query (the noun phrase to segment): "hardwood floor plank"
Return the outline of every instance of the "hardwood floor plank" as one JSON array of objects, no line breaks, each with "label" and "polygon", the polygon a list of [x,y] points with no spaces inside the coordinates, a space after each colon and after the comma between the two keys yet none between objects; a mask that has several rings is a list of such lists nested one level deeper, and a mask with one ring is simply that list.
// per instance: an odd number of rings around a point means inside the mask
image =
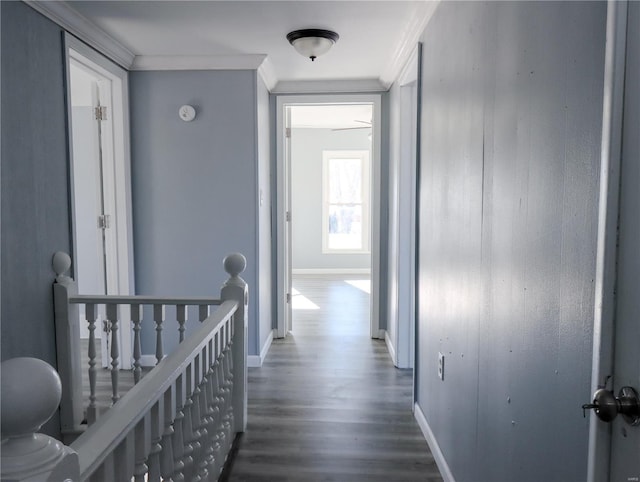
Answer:
[{"label": "hardwood floor plank", "polygon": [[240,482],[247,481],[311,482],[320,481],[355,482],[364,481],[411,481],[441,482],[442,478],[412,413],[412,371],[394,369],[383,341],[369,339],[369,294],[345,281],[346,277],[326,276],[319,277],[301,276],[294,279],[294,288],[318,309],[294,310],[294,333],[282,340],[275,340],[262,368],[249,369],[249,416],[248,429],[239,442],[239,449],[228,480]]}]

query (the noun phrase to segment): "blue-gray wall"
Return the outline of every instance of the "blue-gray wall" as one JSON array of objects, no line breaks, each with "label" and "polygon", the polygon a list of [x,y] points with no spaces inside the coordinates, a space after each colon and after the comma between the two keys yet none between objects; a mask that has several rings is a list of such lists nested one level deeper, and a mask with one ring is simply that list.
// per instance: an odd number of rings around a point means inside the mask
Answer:
[{"label": "blue-gray wall", "polygon": [[[442,2],[423,34],[422,133],[419,269],[418,403],[457,482],[585,481],[587,464],[588,421],[579,406],[590,398],[591,358],[599,165],[606,11],[605,3],[549,2]],[[445,354],[445,381],[437,378],[437,352]]]},{"label": "blue-gray wall", "polygon": [[[20,356],[33,356],[56,366],[52,287],[55,276],[51,268],[52,255],[59,250],[70,251],[67,169],[67,137],[65,125],[65,100],[62,37],[60,28],[21,2],[0,2],[1,18],[1,203],[1,290],[1,355],[3,360]],[[53,435],[59,434],[59,420],[55,417],[45,427],[44,431]]]},{"label": "blue-gray wall", "polygon": [[[257,265],[258,215],[256,137],[256,71],[153,71],[130,73],[132,173],[136,292],[140,294],[196,296],[205,295],[218,296],[220,287],[226,278],[221,259],[228,253],[239,251],[247,257],[247,269],[242,276],[250,286],[249,325],[249,354],[258,354]],[[178,109],[183,103],[195,106],[197,117],[193,122],[183,122],[178,115]],[[154,353],[154,337],[143,331],[143,353]],[[168,348],[175,344],[177,332],[166,330]],[[191,320],[188,330],[195,326],[196,320]]]},{"label": "blue-gray wall", "polygon": [[330,129],[308,128],[293,128],[291,139],[291,175],[292,215],[292,269],[369,269],[371,264],[371,254],[326,254],[322,252],[323,153],[324,150],[371,150],[370,129],[348,130],[334,131]]}]

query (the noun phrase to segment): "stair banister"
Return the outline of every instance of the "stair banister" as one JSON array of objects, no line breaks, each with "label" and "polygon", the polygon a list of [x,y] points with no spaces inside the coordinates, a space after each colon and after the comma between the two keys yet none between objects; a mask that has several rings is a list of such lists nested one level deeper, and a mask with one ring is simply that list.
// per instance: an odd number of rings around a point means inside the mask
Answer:
[{"label": "stair banister", "polygon": [[247,364],[248,346],[248,285],[239,275],[246,269],[246,259],[242,254],[236,253],[226,257],[224,261],[224,269],[230,276],[221,289],[221,299],[226,300],[234,300],[238,302],[238,310],[234,318],[233,343],[233,356],[234,380],[232,400],[235,426],[234,431],[240,433],[246,431],[247,421],[248,391],[248,368]]},{"label": "stair banister", "polygon": [[73,450],[50,436],[36,433],[51,417],[58,409],[62,393],[60,378],[54,368],[41,360],[23,357],[7,360],[1,364],[2,379],[0,390],[1,418],[1,477],[3,481],[38,482],[78,482],[80,478],[78,455]]},{"label": "stair banister", "polygon": [[[55,327],[56,335],[57,367],[60,378],[64,388],[60,409],[61,429],[63,435],[80,431],[83,420],[82,373],[81,354],[78,305],[69,303],[69,298],[78,294],[78,285],[73,279],[65,274],[71,267],[71,259],[67,253],[57,251],[52,258],[52,268],[56,274],[56,281],[53,286]],[[95,351],[95,337],[93,341]],[[91,336],[95,335],[92,329]]]}]

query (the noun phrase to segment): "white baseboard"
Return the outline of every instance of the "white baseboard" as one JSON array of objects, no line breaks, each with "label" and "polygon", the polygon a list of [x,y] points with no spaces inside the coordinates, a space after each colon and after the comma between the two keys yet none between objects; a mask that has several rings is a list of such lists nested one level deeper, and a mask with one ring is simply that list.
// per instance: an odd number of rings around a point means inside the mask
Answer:
[{"label": "white baseboard", "polygon": [[386,343],[387,348],[392,361],[396,367],[398,366],[397,359],[396,351],[391,339],[387,331],[385,329],[384,331],[384,339]]},{"label": "white baseboard", "polygon": [[440,472],[444,482],[456,482],[443,454],[431,429],[421,409],[417,403],[414,404],[414,415],[425,438]]},{"label": "white baseboard", "polygon": [[260,355],[252,355],[248,356],[247,363],[248,367],[253,368],[257,367],[261,367],[268,352],[272,343],[274,335],[274,330],[271,330],[261,350]]},{"label": "white baseboard", "polygon": [[368,268],[312,268],[300,268],[296,269],[292,269],[292,275],[312,275],[335,274],[339,275],[346,274],[355,274],[370,275],[372,271]]},{"label": "white baseboard", "polygon": [[151,368],[155,367],[157,363],[157,359],[155,355],[151,355],[147,354],[148,355],[141,355],[140,359],[140,363],[142,367],[147,368]]}]

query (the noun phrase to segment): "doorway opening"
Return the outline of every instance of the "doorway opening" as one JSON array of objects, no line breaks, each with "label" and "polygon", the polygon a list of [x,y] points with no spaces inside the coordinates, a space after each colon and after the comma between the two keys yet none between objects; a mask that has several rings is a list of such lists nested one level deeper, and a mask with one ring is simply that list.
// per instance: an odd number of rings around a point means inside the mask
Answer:
[{"label": "doorway opening", "polygon": [[338,289],[344,294],[352,292],[358,305],[362,305],[364,296],[366,325],[362,331],[374,338],[380,338],[379,317],[379,248],[380,96],[374,95],[278,97],[277,123],[279,135],[277,140],[278,162],[277,170],[278,282],[278,317],[277,336],[282,337],[294,330],[297,316],[305,317],[322,302],[331,303],[323,294]]},{"label": "doorway opening", "polygon": [[[128,295],[133,287],[129,151],[126,118],[127,107],[126,72],[73,37],[65,37],[67,61],[67,93],[68,105],[72,235],[73,243],[73,274],[81,294],[110,295]],[[120,355],[120,369],[131,369],[131,330],[129,313],[120,312],[121,321],[117,339]],[[109,325],[101,312],[100,316],[102,365],[108,367],[112,341]],[[89,338],[87,324],[82,314],[79,321],[81,338]]]}]

